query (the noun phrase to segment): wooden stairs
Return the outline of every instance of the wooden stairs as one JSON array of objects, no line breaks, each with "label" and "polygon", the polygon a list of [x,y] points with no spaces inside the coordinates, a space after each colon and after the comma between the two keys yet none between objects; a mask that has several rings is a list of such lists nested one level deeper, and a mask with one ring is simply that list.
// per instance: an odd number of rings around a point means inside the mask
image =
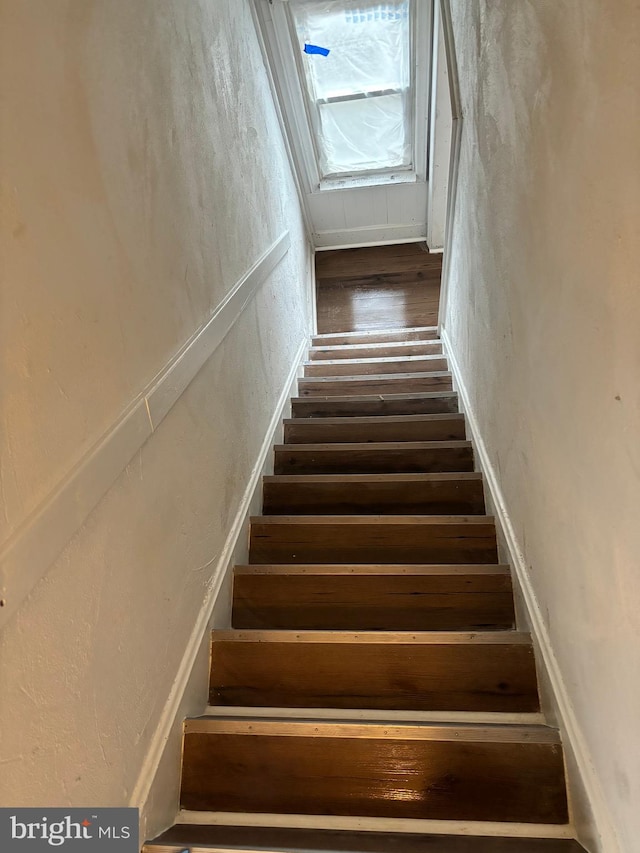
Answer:
[{"label": "wooden stairs", "polygon": [[248,565],[235,567],[232,629],[213,632],[209,712],[185,724],[180,817],[177,824],[144,847],[147,853],[194,851],[336,851],[364,853],[577,853],[583,849],[571,836],[562,750],[557,730],[545,725],[540,709],[534,655],[530,635],[516,630],[510,568],[499,563],[494,519],[485,514],[482,476],[474,471],[473,452],[435,327],[379,331],[316,336],[284,432],[284,443],[275,447],[274,475],[264,478],[264,514],[252,520]]}]

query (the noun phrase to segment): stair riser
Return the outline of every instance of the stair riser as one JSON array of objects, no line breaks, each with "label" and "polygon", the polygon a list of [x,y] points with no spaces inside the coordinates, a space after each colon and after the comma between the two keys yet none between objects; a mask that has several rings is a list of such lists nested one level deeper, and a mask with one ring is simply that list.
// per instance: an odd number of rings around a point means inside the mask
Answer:
[{"label": "stair riser", "polygon": [[182,805],[186,809],[237,812],[354,815],[377,817],[563,823],[568,820],[561,749],[555,744],[523,743],[480,743],[353,738],[193,733],[185,735],[183,772]]},{"label": "stair riser", "polygon": [[302,445],[289,445],[275,450],[274,474],[284,474],[397,473],[465,472],[472,472],[474,467],[472,448],[468,447],[442,449],[438,448],[420,449],[399,449],[380,450],[331,448],[319,450],[308,450]]},{"label": "stair riser", "polygon": [[534,660],[531,645],[457,643],[440,645],[415,643],[283,642],[217,641],[213,635],[210,704],[229,706],[333,708],[360,708],[388,710],[517,712],[537,712],[539,708]]},{"label": "stair riser", "polygon": [[402,575],[335,576],[329,575],[261,575],[235,574],[232,623],[235,628],[310,630],[454,630],[492,630],[513,628],[514,608],[510,577],[506,575],[470,575],[421,577]]},{"label": "stair riser", "polygon": [[488,564],[497,563],[497,551],[494,523],[473,525],[461,524],[427,525],[413,524],[381,525],[363,523],[344,525],[339,523],[315,524],[262,524],[258,519],[251,526],[250,563],[260,564],[331,563],[436,563],[440,564],[481,563]]},{"label": "stair riser", "polygon": [[458,399],[456,393],[449,393],[442,396],[398,399],[394,395],[382,399],[378,396],[368,397],[364,396],[341,400],[336,398],[326,400],[319,394],[320,399],[294,399],[292,403],[292,414],[296,418],[350,417],[420,415],[458,412]]},{"label": "stair riser", "polygon": [[404,360],[400,361],[384,362],[379,361],[354,363],[350,361],[335,364],[331,363],[315,362],[307,363],[304,368],[305,377],[321,376],[346,376],[357,375],[402,374],[414,372],[418,373],[429,371],[448,371],[448,363],[446,358],[430,356],[416,361]]},{"label": "stair riser", "polygon": [[295,420],[285,424],[284,438],[286,444],[309,443],[409,441],[466,440],[466,431],[464,417],[457,415],[434,420],[398,421],[389,423],[387,418],[361,423],[350,423],[350,419],[345,418],[339,423],[332,422],[328,419],[316,420],[311,418],[307,421]]},{"label": "stair riser", "polygon": [[380,379],[374,377],[368,378],[322,380],[317,378],[303,379],[299,380],[298,389],[299,396],[328,396],[361,395],[439,391],[452,391],[452,380],[450,375],[441,375],[436,371],[433,375],[428,374],[419,374],[415,377],[406,378],[406,374],[400,374],[397,379],[392,376]]},{"label": "stair riser", "polygon": [[482,482],[478,480],[449,480],[438,482],[409,483],[402,481],[387,483],[320,483],[292,482],[290,477],[288,482],[265,481],[263,511],[267,515],[286,514],[314,515],[319,514],[402,514],[409,515],[432,514],[485,514]]}]

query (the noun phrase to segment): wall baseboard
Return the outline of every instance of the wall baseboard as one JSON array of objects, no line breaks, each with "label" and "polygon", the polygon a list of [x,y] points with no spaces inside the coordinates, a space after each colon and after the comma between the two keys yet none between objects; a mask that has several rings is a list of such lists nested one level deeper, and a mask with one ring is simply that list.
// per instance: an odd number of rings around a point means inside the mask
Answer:
[{"label": "wall baseboard", "polygon": [[[244,492],[220,555],[212,572],[212,579],[197,617],[174,681],[128,804],[140,809],[142,838],[146,837],[149,828],[153,834],[164,827],[147,827],[147,807],[164,751],[170,743],[173,734],[182,739],[181,705],[200,649],[210,629],[216,603],[235,562],[239,559],[245,560],[247,555],[249,518],[261,504],[262,475],[272,468],[271,450],[282,430],[282,421],[287,415],[291,397],[295,396],[297,380],[301,372],[310,342],[306,337],[300,344],[267,430]],[[176,788],[175,802],[177,807],[180,781],[177,772],[174,781]],[[195,713],[204,713],[206,700],[201,709],[190,709]],[[166,784],[166,780],[161,780],[160,784]]]},{"label": "wall baseboard", "polygon": [[261,256],[218,305],[212,315],[162,368],[144,391],[135,398],[123,413],[3,544],[0,551],[0,631],[5,626],[34,586],[43,576],[91,512],[122,473],[135,454],[148,439],[225,337],[263,283],[286,254],[290,246],[290,234],[286,230]]},{"label": "wall baseboard", "polygon": [[587,801],[586,805],[592,816],[595,831],[599,838],[596,849],[600,853],[622,853],[602,789],[563,677],[527,566],[523,550],[518,540],[498,477],[483,439],[471,400],[446,327],[441,332],[441,338],[462,408],[465,413],[475,452],[495,509],[496,522],[500,526],[522,595],[533,637],[541,655],[558,718],[558,722],[565,747],[571,750]]},{"label": "wall baseboard", "polygon": [[414,225],[394,225],[370,226],[332,231],[320,231],[315,233],[314,238],[316,250],[327,250],[339,248],[352,248],[409,242],[426,241],[426,231],[424,223]]}]

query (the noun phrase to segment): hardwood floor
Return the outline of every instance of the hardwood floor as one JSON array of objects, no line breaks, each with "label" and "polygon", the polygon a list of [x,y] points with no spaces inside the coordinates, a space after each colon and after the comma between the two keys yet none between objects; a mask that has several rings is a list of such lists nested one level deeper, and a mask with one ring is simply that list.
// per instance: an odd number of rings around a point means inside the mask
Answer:
[{"label": "hardwood floor", "polygon": [[437,324],[442,255],[424,252],[418,243],[393,246],[320,252],[316,256],[318,333],[363,331],[403,327],[430,326]]}]

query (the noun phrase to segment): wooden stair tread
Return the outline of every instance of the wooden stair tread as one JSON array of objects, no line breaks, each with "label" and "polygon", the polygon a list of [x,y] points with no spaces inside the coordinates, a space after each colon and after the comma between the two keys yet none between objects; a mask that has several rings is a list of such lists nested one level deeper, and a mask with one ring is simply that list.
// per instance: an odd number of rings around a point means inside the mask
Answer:
[{"label": "wooden stair tread", "polygon": [[408,484],[417,483],[462,482],[482,482],[482,475],[477,472],[441,472],[403,473],[366,473],[362,474],[352,473],[301,475],[265,475],[263,481],[269,483],[297,484],[302,483],[316,484],[335,483],[339,484],[396,483]]},{"label": "wooden stair tread", "polygon": [[399,385],[404,380],[427,379],[431,378],[448,377],[450,378],[451,374],[449,370],[426,370],[421,372],[397,373],[385,373],[361,375],[323,376],[304,377],[299,381],[311,386],[313,385],[319,388],[333,383],[344,384],[356,381],[364,383],[374,384],[378,382],[389,380]]},{"label": "wooden stair tread", "polygon": [[203,810],[301,814],[358,815],[374,817],[464,820],[486,820],[565,824],[568,818],[562,756],[557,732],[542,726],[494,725],[483,726],[337,723],[310,721],[273,722],[258,720],[241,721],[216,717],[187,720],[185,730],[182,808]]},{"label": "wooden stair tread", "polygon": [[395,393],[419,391],[437,388],[444,390],[452,390],[452,377],[450,372],[446,371],[414,372],[413,373],[323,377],[310,377],[298,379],[298,392],[300,396],[306,396],[331,395],[342,396],[347,393],[372,394],[383,394],[395,388]]},{"label": "wooden stair tread", "polygon": [[345,526],[387,527],[400,526],[416,527],[431,526],[439,527],[448,525],[455,526],[493,526],[495,517],[486,515],[482,516],[449,515],[437,516],[421,516],[413,515],[391,516],[362,516],[354,515],[318,516],[309,516],[253,516],[250,523],[268,526],[281,526],[285,525],[298,526],[316,525],[321,526],[333,526],[337,524]]},{"label": "wooden stair tread", "polygon": [[328,853],[584,853],[584,849],[575,841],[567,839],[544,839],[443,835],[391,832],[352,831],[287,827],[269,827],[193,824],[176,824],[145,846],[143,853],[184,853],[186,846],[194,853],[211,848],[227,851],[245,851],[254,853],[317,853],[322,850]]},{"label": "wooden stair tread", "polygon": [[[377,364],[414,363],[429,363],[442,357],[441,353],[429,353],[429,354],[389,356],[361,356],[343,359],[329,359],[323,360],[324,367],[333,365],[346,366],[350,364]],[[317,363],[309,360],[303,363],[308,366]],[[333,352],[325,348],[323,351],[328,352]]]},{"label": "wooden stair tread", "polygon": [[542,711],[528,712],[479,711],[437,711],[359,708],[323,708],[315,705],[312,709],[305,707],[283,707],[240,705],[207,705],[201,716],[229,720],[244,720],[278,722],[287,722],[297,720],[340,724],[358,722],[369,724],[376,723],[388,726],[397,724],[422,725],[457,725],[462,727],[480,725],[509,725],[546,726],[546,721]]},{"label": "wooden stair tread", "polygon": [[368,357],[349,359],[327,360],[312,360],[304,363],[304,377],[321,376],[325,377],[345,375],[369,375],[392,374],[401,376],[409,373],[430,371],[446,371],[448,367],[447,358],[441,354],[426,354],[410,356]]},{"label": "wooden stair tread", "polygon": [[311,719],[265,720],[258,718],[240,719],[233,717],[233,709],[229,708],[229,715],[203,715],[187,718],[185,722],[185,733],[231,734],[252,737],[270,736],[282,739],[305,737],[328,740],[339,738],[352,740],[403,741],[448,743],[521,744],[548,744],[559,747],[561,741],[558,730],[552,726],[538,725],[471,723],[464,725],[457,723],[429,723],[361,721],[343,721],[335,722]]},{"label": "wooden stair tread", "polygon": [[309,358],[313,361],[322,361],[326,359],[360,358],[372,358],[378,355],[388,356],[397,355],[405,355],[438,354],[442,353],[442,342],[438,339],[360,344],[348,344],[329,346],[312,346],[309,350]]},{"label": "wooden stair tread", "polygon": [[308,443],[292,445],[282,444],[273,445],[276,450],[289,451],[312,452],[325,450],[346,449],[356,450],[360,447],[367,450],[383,451],[394,449],[400,450],[413,449],[448,449],[471,448],[472,444],[469,440],[427,441],[413,441],[409,442],[401,441],[367,442],[340,442],[318,443]]},{"label": "wooden stair tread", "polygon": [[438,326],[420,326],[418,327],[410,327],[390,329],[378,329],[367,331],[360,331],[329,333],[312,336],[312,346],[338,345],[354,343],[387,342],[433,339],[438,338]]},{"label": "wooden stair tread", "polygon": [[213,643],[250,644],[283,644],[302,645],[307,644],[320,645],[381,646],[386,645],[401,646],[408,648],[443,646],[471,646],[475,647],[492,646],[525,646],[530,649],[532,645],[531,635],[526,632],[514,631],[400,631],[381,631],[281,630],[277,629],[257,630],[213,629]]},{"label": "wooden stair tread", "polygon": [[[444,413],[433,413],[402,415],[342,417],[338,416],[322,418],[321,425],[331,425],[354,424],[365,425],[388,424],[411,424],[430,423],[465,420],[464,414],[457,412],[448,412]],[[297,418],[285,418],[282,422],[286,425],[307,426],[307,422]],[[304,402],[308,402],[306,397]]]},{"label": "wooden stair tread", "polygon": [[510,576],[510,569],[508,565],[493,564],[429,565],[381,564],[329,564],[325,565],[311,564],[306,565],[274,564],[272,565],[237,565],[234,569],[234,574],[259,575],[283,574],[288,575],[312,575],[316,576],[327,575],[333,576],[338,575],[349,576],[360,575],[364,576],[375,575],[455,577],[459,575],[487,575]]}]

